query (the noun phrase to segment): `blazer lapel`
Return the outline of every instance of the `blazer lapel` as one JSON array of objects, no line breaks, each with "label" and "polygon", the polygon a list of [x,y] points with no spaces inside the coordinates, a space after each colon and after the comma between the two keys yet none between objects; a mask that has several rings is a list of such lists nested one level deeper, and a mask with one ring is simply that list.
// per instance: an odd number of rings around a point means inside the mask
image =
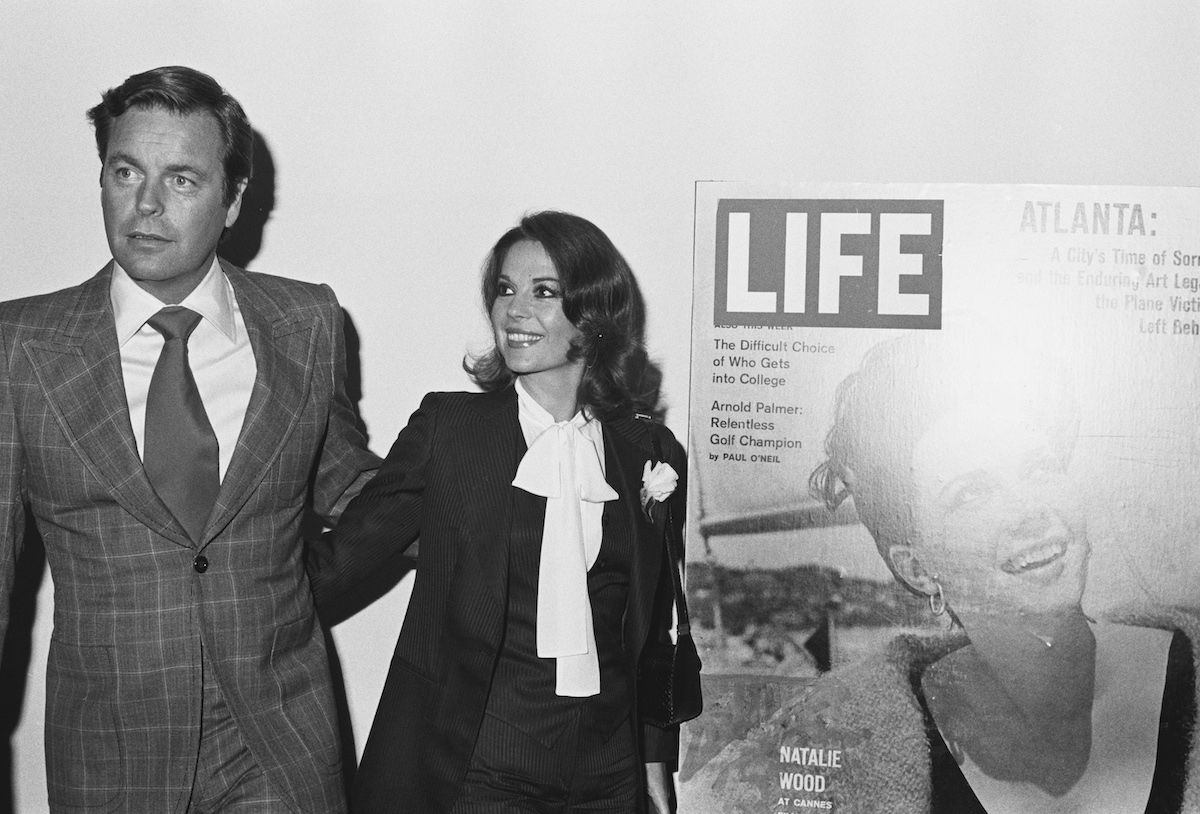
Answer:
[{"label": "blazer lapel", "polygon": [[442,679],[443,697],[460,701],[458,712],[442,716],[447,727],[426,749],[435,755],[469,754],[489,691],[497,655],[502,642],[507,596],[509,538],[512,515],[512,482],[517,454],[519,429],[514,391],[510,388],[470,400],[469,415],[462,423],[467,429],[448,443],[449,451],[460,458],[456,470],[464,475],[461,486],[463,536],[446,604],[452,611],[444,632],[443,652],[454,654]]},{"label": "blazer lapel", "polygon": [[[639,654],[648,632],[657,587],[664,557],[664,519],[658,516],[652,523],[641,510],[640,497],[643,466],[650,459],[648,431],[641,423],[630,419],[616,419],[605,422],[606,468],[610,484],[623,498],[613,510],[615,519],[607,526],[615,532],[630,535],[633,540],[633,555],[631,565],[630,588],[626,618],[626,637],[635,658]],[[635,439],[644,440],[645,449]]]},{"label": "blazer lapel", "polygon": [[77,303],[65,309],[67,316],[57,335],[49,341],[30,340],[23,346],[50,409],[74,449],[97,478],[110,485],[114,499],[149,529],[183,546],[192,547],[190,537],[159,498],[146,477],[133,434],[109,294],[111,264],[80,287]]},{"label": "blazer lapel", "polygon": [[238,302],[254,354],[257,370],[251,396],[235,448],[203,537],[205,544],[218,534],[240,510],[276,460],[304,411],[315,361],[316,338],[312,322],[281,308],[251,280],[238,270],[222,262]]},{"label": "blazer lapel", "polygon": [[465,468],[472,472],[472,480],[463,484],[464,513],[469,539],[481,543],[472,547],[468,555],[476,560],[476,568],[499,604],[497,610],[502,614],[507,600],[508,549],[512,516],[512,481],[525,445],[520,436],[515,389],[507,388],[498,392],[488,394],[469,402],[478,419],[469,423],[473,430],[462,439],[459,453],[470,458],[470,462]]}]

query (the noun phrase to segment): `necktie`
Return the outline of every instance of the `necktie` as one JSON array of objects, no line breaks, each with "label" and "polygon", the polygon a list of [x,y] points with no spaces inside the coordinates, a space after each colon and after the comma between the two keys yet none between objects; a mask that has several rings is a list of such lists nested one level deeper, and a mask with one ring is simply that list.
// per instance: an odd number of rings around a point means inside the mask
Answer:
[{"label": "necktie", "polygon": [[513,486],[547,498],[539,571],[536,642],[538,657],[556,657],[556,695],[586,697],[599,693],[599,669],[587,583],[587,570],[600,551],[598,538],[590,551],[584,537],[580,501],[598,503],[619,498],[605,479],[596,448],[578,429],[585,420],[581,414],[574,421],[557,423],[546,429],[533,441],[519,465]]},{"label": "necktie", "polygon": [[198,313],[173,305],[163,309],[148,320],[148,324],[164,336],[164,344],[150,382],[147,401],[143,462],[146,473],[156,492],[197,543],[216,499],[219,488],[218,443],[206,413],[188,362],[187,340],[201,319]]}]

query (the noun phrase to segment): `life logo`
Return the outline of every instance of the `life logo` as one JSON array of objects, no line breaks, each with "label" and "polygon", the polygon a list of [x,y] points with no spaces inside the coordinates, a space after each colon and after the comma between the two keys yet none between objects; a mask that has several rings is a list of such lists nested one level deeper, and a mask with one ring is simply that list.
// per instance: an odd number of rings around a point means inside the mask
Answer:
[{"label": "life logo", "polygon": [[943,225],[944,200],[791,199],[722,199],[717,204],[714,323],[720,326],[822,326],[826,327],[939,329],[941,325]]}]

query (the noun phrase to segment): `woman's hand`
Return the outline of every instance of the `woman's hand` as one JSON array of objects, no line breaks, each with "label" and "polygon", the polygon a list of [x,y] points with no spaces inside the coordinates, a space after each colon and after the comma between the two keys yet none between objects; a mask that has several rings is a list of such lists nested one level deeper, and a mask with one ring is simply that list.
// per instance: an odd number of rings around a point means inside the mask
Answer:
[{"label": "woman's hand", "polygon": [[663,762],[645,763],[647,788],[650,804],[650,811],[654,814],[671,814],[675,811],[672,781],[672,774]]}]

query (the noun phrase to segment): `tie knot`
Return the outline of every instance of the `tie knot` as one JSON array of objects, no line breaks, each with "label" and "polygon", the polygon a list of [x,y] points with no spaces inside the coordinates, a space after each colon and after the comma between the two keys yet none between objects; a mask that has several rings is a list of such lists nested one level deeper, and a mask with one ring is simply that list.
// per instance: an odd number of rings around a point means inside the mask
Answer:
[{"label": "tie knot", "polygon": [[198,324],[201,318],[200,314],[186,308],[178,306],[170,306],[160,310],[147,321],[149,325],[162,334],[166,340],[180,338],[186,342],[192,332]]}]

